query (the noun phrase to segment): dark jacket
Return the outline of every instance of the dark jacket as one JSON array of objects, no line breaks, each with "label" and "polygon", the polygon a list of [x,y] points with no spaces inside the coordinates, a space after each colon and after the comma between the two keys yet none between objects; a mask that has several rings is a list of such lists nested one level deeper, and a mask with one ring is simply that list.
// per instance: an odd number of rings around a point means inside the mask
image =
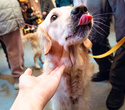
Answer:
[{"label": "dark jacket", "polygon": [[125,0],[108,0],[111,7],[114,15],[115,25],[114,24],[115,28],[116,38],[117,42],[122,39],[125,35]]},{"label": "dark jacket", "polygon": [[16,0],[1,0],[0,3],[0,36],[1,36],[16,30],[19,28],[24,26],[24,21],[20,7],[19,2]]},{"label": "dark jacket", "polygon": [[44,11],[48,12],[47,13],[47,15],[50,11],[51,10],[55,7],[54,6],[51,0],[40,0],[41,8],[42,13]]},{"label": "dark jacket", "polygon": [[93,0],[93,2],[90,1],[92,0],[88,0],[87,5],[89,12],[91,12],[93,14],[93,18],[94,18],[96,22],[93,23],[96,24],[92,27],[94,27],[92,30],[92,34],[91,32],[89,39],[90,37],[90,39],[93,43],[97,43],[101,45],[104,45],[105,43],[105,41],[109,34],[110,28],[110,18],[109,20],[111,13],[114,15],[114,22],[116,37],[117,42],[122,39],[125,35],[125,16],[124,18],[125,14],[125,0]]},{"label": "dark jacket", "polygon": [[108,0],[93,0],[93,2],[90,0],[88,0],[87,4],[88,10],[90,13],[91,14],[93,15],[94,23],[92,30],[89,37],[92,42],[95,43],[102,45],[105,45],[106,44],[106,40],[110,32],[110,16],[112,15],[112,11],[110,6]]},{"label": "dark jacket", "polygon": [[73,2],[73,0],[56,0],[55,3],[56,1],[56,6],[59,7],[64,6],[68,6],[72,4]]}]

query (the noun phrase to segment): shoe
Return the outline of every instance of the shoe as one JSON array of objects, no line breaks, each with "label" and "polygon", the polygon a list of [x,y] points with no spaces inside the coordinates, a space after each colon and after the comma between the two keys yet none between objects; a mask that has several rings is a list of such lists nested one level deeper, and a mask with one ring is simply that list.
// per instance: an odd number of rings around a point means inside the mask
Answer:
[{"label": "shoe", "polygon": [[93,75],[91,80],[94,82],[104,81],[105,80],[109,80],[109,75],[106,74],[108,73],[103,73],[103,76],[102,73],[98,72],[99,73],[96,73]]},{"label": "shoe", "polygon": [[117,89],[112,89],[107,99],[106,104],[106,105],[109,110],[117,110],[123,105],[124,101],[124,95],[125,95],[124,91],[116,90]]},{"label": "shoe", "polygon": [[14,86],[15,90],[19,90],[19,77],[15,77],[14,80]]}]

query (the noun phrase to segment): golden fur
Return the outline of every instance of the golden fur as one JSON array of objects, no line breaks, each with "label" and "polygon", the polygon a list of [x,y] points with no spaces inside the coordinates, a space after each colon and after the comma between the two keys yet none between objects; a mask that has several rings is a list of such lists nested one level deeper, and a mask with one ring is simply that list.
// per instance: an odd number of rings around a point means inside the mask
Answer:
[{"label": "golden fur", "polygon": [[30,39],[32,49],[34,53],[34,60],[35,66],[38,70],[39,69],[41,68],[38,63],[37,61],[38,57],[42,64],[43,62],[41,58],[42,52],[41,51],[40,44],[40,40],[38,36],[38,33],[36,32],[34,33],[29,33],[25,35],[22,35],[22,39],[23,45],[26,45],[27,41],[29,41]]},{"label": "golden fur", "polygon": [[[73,33],[73,29],[75,26],[75,20],[74,23],[70,13],[71,13],[73,7],[63,7],[61,8],[56,8],[51,11],[45,20],[39,27],[37,33],[38,31],[39,36],[41,39],[41,47],[42,53],[46,55],[46,59],[43,67],[43,71],[47,71],[49,69],[53,69],[57,67],[57,66],[64,65],[66,66],[66,68],[61,79],[60,85],[59,85],[58,89],[55,94],[52,98],[52,109],[55,110],[88,110],[89,91],[90,83],[91,78],[93,70],[93,66],[89,59],[88,54],[88,48],[90,48],[90,42],[87,38],[91,28],[92,27],[87,25],[90,23],[88,23],[83,31],[78,30],[74,35]],[[52,21],[52,16],[55,16],[56,13],[58,17]],[[87,41],[84,43],[82,42]]]}]

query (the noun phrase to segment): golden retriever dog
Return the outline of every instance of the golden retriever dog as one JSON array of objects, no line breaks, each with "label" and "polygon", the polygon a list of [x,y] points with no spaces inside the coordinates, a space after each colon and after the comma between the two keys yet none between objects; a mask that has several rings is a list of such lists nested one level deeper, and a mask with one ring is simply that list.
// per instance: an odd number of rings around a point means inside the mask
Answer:
[{"label": "golden retriever dog", "polygon": [[34,54],[34,58],[35,68],[40,69],[41,68],[37,61],[38,57],[42,64],[43,62],[41,58],[42,54],[40,46],[40,38],[38,37],[38,33],[36,32],[33,33],[29,33],[25,35],[22,34],[21,36],[22,38],[22,42],[24,46],[25,46],[28,41],[30,40],[32,49]]},{"label": "golden retriever dog", "polygon": [[66,67],[62,76],[60,84],[55,94],[52,98],[51,100],[52,104],[52,109],[55,110],[88,110],[89,90],[90,86],[90,82],[93,71],[93,66],[89,59],[88,55],[88,51],[89,43],[87,38],[91,30],[93,22],[92,16],[89,14],[86,7],[82,5],[74,7],[67,6],[69,7],[54,8],[53,11],[52,9],[44,21],[40,24],[38,29],[37,31],[41,40],[41,42],[40,46],[41,46],[42,53],[46,55],[46,58],[43,67],[43,71],[47,71],[47,70],[56,68],[58,66],[65,65]]}]

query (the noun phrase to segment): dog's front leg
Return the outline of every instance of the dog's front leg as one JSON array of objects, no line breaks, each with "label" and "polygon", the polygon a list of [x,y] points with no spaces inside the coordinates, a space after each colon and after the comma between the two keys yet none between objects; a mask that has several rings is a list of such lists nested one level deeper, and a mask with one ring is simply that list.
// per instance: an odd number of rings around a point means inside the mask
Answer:
[{"label": "dog's front leg", "polygon": [[38,70],[39,69],[41,68],[37,61],[38,57],[40,56],[39,52],[36,52],[35,56],[34,54],[34,60],[35,66]]}]

